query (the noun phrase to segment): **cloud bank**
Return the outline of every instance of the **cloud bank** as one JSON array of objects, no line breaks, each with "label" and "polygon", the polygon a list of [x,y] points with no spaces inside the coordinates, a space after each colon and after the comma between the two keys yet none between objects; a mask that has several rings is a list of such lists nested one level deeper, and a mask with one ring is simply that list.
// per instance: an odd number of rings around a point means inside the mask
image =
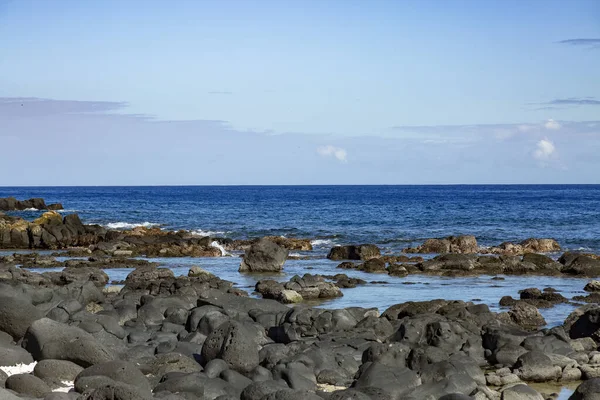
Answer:
[{"label": "cloud bank", "polygon": [[438,126],[399,126],[381,131],[378,136],[343,137],[343,147],[336,136],[294,133],[242,131],[224,121],[210,120],[170,121],[158,120],[150,116],[128,114],[126,102],[82,101],[21,98],[0,98],[0,152],[5,169],[0,172],[0,186],[25,185],[122,185],[347,184],[553,183],[600,183],[600,156],[600,121],[546,120],[532,123]]},{"label": "cloud bank", "polygon": [[560,41],[557,43],[573,46],[579,46],[592,48],[596,49],[600,49],[600,38],[579,38],[575,39],[569,39]]}]

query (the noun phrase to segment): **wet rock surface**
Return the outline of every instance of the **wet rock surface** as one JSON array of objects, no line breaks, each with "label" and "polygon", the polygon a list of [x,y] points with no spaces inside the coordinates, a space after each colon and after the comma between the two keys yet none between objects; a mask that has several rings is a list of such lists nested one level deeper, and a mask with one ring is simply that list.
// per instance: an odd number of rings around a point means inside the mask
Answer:
[{"label": "wet rock surface", "polygon": [[270,299],[254,299],[232,284],[195,266],[186,276],[175,276],[172,271],[147,264],[130,273],[120,291],[103,293],[91,274],[72,282],[45,280],[42,274],[31,274],[27,282],[40,281],[34,286],[24,282],[14,266],[0,288],[0,330],[7,335],[0,343],[0,356],[9,363],[39,362],[33,373],[9,376],[5,389],[19,396],[46,398],[62,379],[75,381],[71,398],[276,399],[302,398],[345,399],[459,399],[546,398],[527,383],[584,381],[575,395],[588,399],[600,372],[600,308],[589,305],[571,314],[563,326],[539,330],[543,323],[535,306],[526,300],[536,300],[546,292],[531,288],[521,291],[521,296],[507,313],[493,313],[485,305],[461,301],[438,300],[395,304],[380,315],[378,310],[358,306],[341,309],[314,308],[304,305],[286,305],[274,300],[283,291],[294,291],[304,299],[324,290],[329,296],[340,291],[336,283],[350,279],[344,275],[325,277],[306,274],[284,282],[261,280],[255,289]]},{"label": "wet rock surface", "polygon": [[[314,308],[312,302],[342,296],[342,289],[367,283],[340,273],[333,276],[302,274],[280,283],[277,277],[292,250],[310,251],[310,240],[271,237],[241,241],[221,239],[216,243],[227,249],[245,250],[240,269],[243,273],[271,273],[258,281],[254,289],[264,297],[259,299],[214,274],[194,265],[185,276],[176,276],[171,270],[135,257],[143,254],[164,257],[224,255],[211,238],[153,228],[138,228],[128,231],[116,231],[81,223],[78,217],[50,212],[31,222],[5,215],[0,215],[0,241],[9,248],[64,249],[79,259],[59,261],[53,256],[35,254],[3,256],[0,260],[0,367],[38,362],[31,373],[0,374],[0,399],[244,399],[389,399],[400,400],[441,399],[550,399],[532,387],[533,383],[565,384],[582,380],[572,399],[597,399],[600,375],[600,307],[593,303],[597,282],[586,286],[588,304],[572,312],[562,325],[547,329],[538,309],[571,302],[553,289],[526,288],[520,291],[518,299],[502,298],[505,312],[493,313],[485,304],[441,299],[394,304],[383,312],[357,304],[343,309]],[[341,262],[340,268],[402,277],[413,274],[448,276],[501,275],[600,276],[600,261],[593,254],[565,253],[557,260],[545,254],[559,250],[558,244],[550,239],[534,239],[482,249],[471,235],[427,241],[413,252],[442,253],[434,257],[384,254],[373,244],[332,247],[327,258]],[[106,290],[108,268],[135,268],[123,282],[123,287]],[[70,394],[51,393],[65,381],[74,383]],[[63,270],[34,273],[18,266]]]}]

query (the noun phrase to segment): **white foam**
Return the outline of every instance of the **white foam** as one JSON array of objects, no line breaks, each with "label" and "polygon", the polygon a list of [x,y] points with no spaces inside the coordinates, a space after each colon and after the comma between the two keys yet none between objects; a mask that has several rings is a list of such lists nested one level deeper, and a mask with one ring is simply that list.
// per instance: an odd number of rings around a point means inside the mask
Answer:
[{"label": "white foam", "polygon": [[58,388],[53,390],[53,392],[67,393],[72,389],[74,389],[74,381],[61,381],[62,386]]},{"label": "white foam", "polygon": [[152,227],[160,225],[159,224],[148,222],[137,223],[119,222],[112,222],[114,223],[109,223],[105,225],[107,228],[112,229],[132,229],[138,227],[148,227],[146,228]]},{"label": "white foam", "polygon": [[22,211],[40,211],[36,208],[27,208]]},{"label": "white foam", "polygon": [[208,236],[211,237],[219,235],[223,235],[226,233],[222,231],[205,231],[201,229],[199,229],[191,231],[191,234],[204,237]]},{"label": "white foam", "polygon": [[333,240],[329,239],[316,239],[311,241],[311,245],[314,247],[321,246],[329,246],[333,245]]},{"label": "white foam", "polygon": [[10,376],[18,374],[27,374],[32,373],[37,363],[38,362],[34,362],[30,364],[19,364],[12,366],[0,366],[0,370],[4,371],[8,376]]},{"label": "white foam", "polygon": [[230,255],[220,243],[216,241],[212,241],[210,245],[211,245],[211,247],[217,248],[221,251],[221,255],[223,256],[227,256]]},{"label": "white foam", "polygon": [[290,257],[301,257],[301,254],[297,253],[291,253],[287,256]]},{"label": "white foam", "polygon": [[62,209],[58,210],[54,210],[60,213],[67,212],[77,212],[80,210],[72,209]]}]

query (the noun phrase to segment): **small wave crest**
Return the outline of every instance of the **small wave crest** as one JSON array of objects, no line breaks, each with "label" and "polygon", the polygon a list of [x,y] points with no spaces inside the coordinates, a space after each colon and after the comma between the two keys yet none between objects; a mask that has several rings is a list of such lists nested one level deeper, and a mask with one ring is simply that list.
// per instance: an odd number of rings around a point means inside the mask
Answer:
[{"label": "small wave crest", "polygon": [[35,211],[39,211],[39,209],[35,208],[27,208],[22,211],[30,211],[34,212]]},{"label": "small wave crest", "polygon": [[114,223],[109,223],[105,225],[107,228],[112,229],[132,229],[138,227],[144,227],[148,228],[157,226],[160,224],[148,222],[137,223],[119,222],[112,222]]},{"label": "small wave crest", "polygon": [[316,239],[311,241],[311,245],[314,247],[322,247],[331,246],[334,244],[333,240],[329,239]]},{"label": "small wave crest", "polygon": [[220,243],[216,241],[212,241],[210,245],[215,248],[219,249],[221,251],[221,255],[223,256],[227,256],[230,255]]},{"label": "small wave crest", "polygon": [[209,236],[209,237],[220,236],[224,235],[227,232],[219,231],[209,231],[211,230],[205,231],[201,229],[199,229],[191,231],[191,234],[204,237]]}]

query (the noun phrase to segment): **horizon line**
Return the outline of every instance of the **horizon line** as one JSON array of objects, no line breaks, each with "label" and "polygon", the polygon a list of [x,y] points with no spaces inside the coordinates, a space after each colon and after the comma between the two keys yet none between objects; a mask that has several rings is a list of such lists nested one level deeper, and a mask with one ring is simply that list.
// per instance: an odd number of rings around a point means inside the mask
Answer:
[{"label": "horizon line", "polygon": [[369,186],[375,187],[380,186],[600,186],[600,183],[423,183],[419,184],[160,184],[138,185],[24,185],[8,186],[0,185],[0,189],[23,188],[101,188],[138,187],[142,188],[163,187],[346,187]]}]

